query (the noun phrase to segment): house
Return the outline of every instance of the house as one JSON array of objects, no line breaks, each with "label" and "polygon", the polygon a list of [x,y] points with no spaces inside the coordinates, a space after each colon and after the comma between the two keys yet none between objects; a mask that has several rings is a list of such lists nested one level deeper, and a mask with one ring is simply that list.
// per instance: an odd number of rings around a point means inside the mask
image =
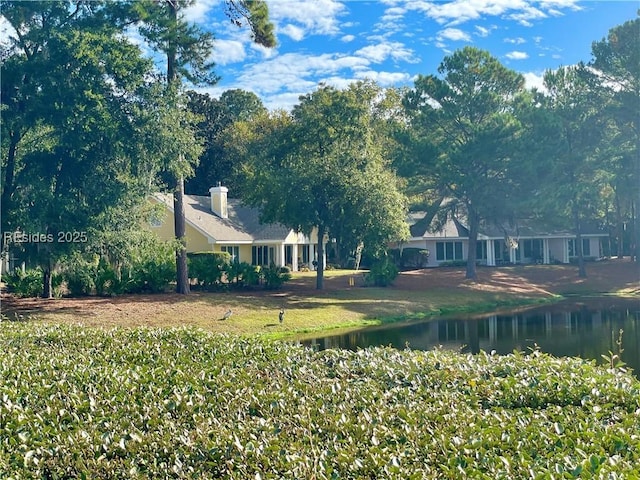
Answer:
[{"label": "house", "polygon": [[[532,221],[522,221],[517,225],[493,226],[484,224],[480,226],[476,248],[478,264],[492,266],[507,264],[524,264],[537,263],[542,264],[569,263],[577,257],[576,234],[569,229],[555,230],[547,229],[542,225]],[[450,215],[440,228],[433,227],[433,222],[425,222],[425,212],[414,212],[409,218],[411,236],[409,240],[392,246],[400,250],[415,249],[425,253],[421,267],[433,267],[458,261],[466,261],[468,256],[469,240],[469,230],[463,219]],[[602,242],[608,235],[596,228],[588,227],[581,233],[584,258],[598,258],[602,257]]]},{"label": "house", "polygon": [[[289,266],[293,271],[297,271],[305,266],[313,270],[313,264],[317,259],[317,235],[308,236],[279,224],[267,224],[260,222],[258,209],[245,206],[237,199],[228,198],[228,188],[218,185],[209,189],[210,196],[184,195],[187,252],[213,251],[230,253],[232,261],[248,263],[252,265],[265,266],[273,263],[278,266]],[[165,207],[163,216],[151,222],[151,227],[162,240],[174,239],[174,209],[172,194],[157,193],[151,196],[151,201]]]}]

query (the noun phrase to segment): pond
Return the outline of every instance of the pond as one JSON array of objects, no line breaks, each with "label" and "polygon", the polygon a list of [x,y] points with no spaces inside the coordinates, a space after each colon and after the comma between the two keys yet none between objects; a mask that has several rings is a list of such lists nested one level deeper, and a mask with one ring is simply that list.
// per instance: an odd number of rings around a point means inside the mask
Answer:
[{"label": "pond", "polygon": [[575,356],[603,363],[602,355],[620,352],[618,344],[622,330],[622,350],[621,358],[639,377],[640,371],[640,301],[636,299],[606,298],[564,301],[553,305],[510,311],[502,311],[480,316],[459,316],[373,327],[346,334],[306,340],[301,343],[318,349],[337,348],[356,349],[371,346],[390,346],[401,349],[407,347],[416,350],[428,350],[438,347],[465,352],[477,353],[482,350],[488,352],[494,350],[500,354],[510,353],[514,350],[528,352],[537,346],[544,352],[557,356]]}]

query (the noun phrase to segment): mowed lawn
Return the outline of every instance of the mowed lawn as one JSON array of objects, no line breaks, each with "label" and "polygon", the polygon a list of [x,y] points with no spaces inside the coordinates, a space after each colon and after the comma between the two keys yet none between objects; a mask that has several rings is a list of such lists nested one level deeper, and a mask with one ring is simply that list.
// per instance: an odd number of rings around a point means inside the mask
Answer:
[{"label": "mowed lawn", "polygon": [[[464,268],[444,268],[408,271],[400,274],[393,286],[382,288],[364,286],[363,273],[347,270],[330,270],[326,272],[324,290],[315,289],[315,272],[296,273],[291,281],[278,291],[252,290],[217,292],[194,292],[186,297],[172,293],[149,295],[126,295],[115,297],[66,298],[49,300],[37,299],[18,299],[3,293],[2,312],[6,317],[103,327],[174,326],[194,326],[217,332],[275,337],[297,335],[325,330],[348,329],[396,321],[423,318],[457,312],[476,312],[558,300],[564,295],[620,295],[640,298],[640,272],[636,263],[615,260],[588,264],[588,278],[578,279],[576,267],[571,265],[551,266],[523,266],[492,268],[479,268],[477,281],[464,280]],[[285,311],[284,323],[280,324],[278,314],[282,307]],[[220,320],[230,308],[234,312],[228,320]]]}]

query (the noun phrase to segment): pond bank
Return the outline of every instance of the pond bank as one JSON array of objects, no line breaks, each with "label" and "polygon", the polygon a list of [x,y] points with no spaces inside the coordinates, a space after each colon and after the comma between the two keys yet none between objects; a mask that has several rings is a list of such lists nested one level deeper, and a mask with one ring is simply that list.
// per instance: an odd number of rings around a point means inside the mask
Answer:
[{"label": "pond bank", "polygon": [[[219,292],[197,292],[185,297],[174,293],[150,295],[128,295],[106,298],[94,297],[53,299],[19,299],[2,294],[2,313],[8,318],[36,319],[50,323],[77,323],[104,328],[150,326],[160,327],[183,326],[199,327],[214,332],[281,338],[313,332],[352,329],[400,320],[434,317],[452,313],[471,313],[557,301],[568,295],[583,295],[606,294],[640,299],[638,265],[627,261],[607,261],[588,265],[589,278],[579,279],[575,265],[520,266],[493,268],[479,268],[477,281],[465,280],[463,268],[443,268],[402,272],[391,288],[372,288],[349,284],[351,279],[361,279],[363,273],[344,270],[326,271],[325,290],[315,290],[315,277],[313,272],[298,274],[278,292],[260,290]],[[278,315],[281,308],[285,309],[284,323],[280,324]],[[224,313],[230,309],[234,312],[230,319],[222,321]]]}]

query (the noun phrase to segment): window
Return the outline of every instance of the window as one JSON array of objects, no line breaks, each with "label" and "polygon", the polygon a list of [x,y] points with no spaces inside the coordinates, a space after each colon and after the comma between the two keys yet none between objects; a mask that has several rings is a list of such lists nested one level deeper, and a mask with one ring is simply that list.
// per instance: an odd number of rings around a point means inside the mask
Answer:
[{"label": "window", "polygon": [[476,244],[476,258],[479,260],[486,260],[487,258],[487,242],[485,241],[478,241]]},{"label": "window", "polygon": [[275,251],[273,247],[263,246],[252,246],[252,265],[260,265],[258,266],[268,265],[271,263],[275,263]]},{"label": "window", "polygon": [[542,259],[543,255],[543,241],[540,239],[527,239],[523,241],[524,255],[525,258]]},{"label": "window", "polygon": [[310,260],[310,246],[308,245],[303,245],[301,249],[302,253],[302,263],[305,264],[309,264]]},{"label": "window", "polygon": [[449,242],[436,242],[436,261],[463,260],[462,249],[462,242],[457,242],[451,241]]},{"label": "window", "polygon": [[239,246],[222,246],[220,251],[228,253],[231,257],[231,261],[234,263],[239,263]]},{"label": "window", "polygon": [[[576,244],[576,239],[569,239],[568,241],[569,257],[577,257],[578,255]],[[590,249],[590,240],[587,238],[583,238],[582,241],[583,256],[591,256]]]}]

